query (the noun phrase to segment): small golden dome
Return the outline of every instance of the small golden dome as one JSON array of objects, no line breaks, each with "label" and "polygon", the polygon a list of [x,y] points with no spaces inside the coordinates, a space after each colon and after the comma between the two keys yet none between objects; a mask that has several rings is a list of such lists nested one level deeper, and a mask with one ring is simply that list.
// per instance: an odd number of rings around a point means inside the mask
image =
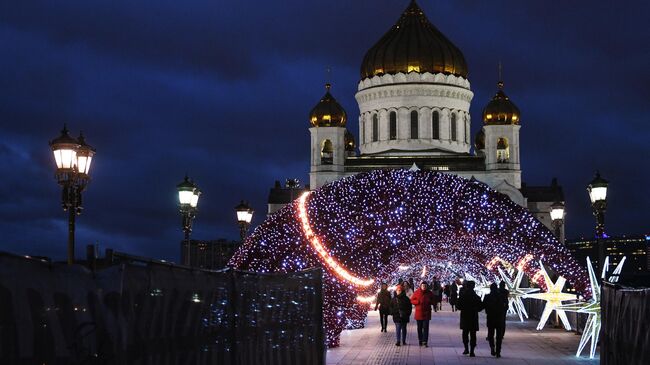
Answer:
[{"label": "small golden dome", "polygon": [[345,140],[345,151],[350,151],[354,152],[356,148],[356,145],[354,137],[350,131],[346,129],[344,138]]},{"label": "small golden dome", "polygon": [[485,134],[482,128],[477,134],[475,138],[475,149],[478,150],[484,150],[485,148]]},{"label": "small golden dome", "polygon": [[414,0],[409,5],[394,26],[371,48],[366,53],[361,66],[361,80],[377,75],[415,72],[422,73],[426,72],[452,74],[467,78],[468,71],[465,59],[461,51],[432,24]]},{"label": "small golden dome", "polygon": [[326,92],[317,105],[310,111],[310,123],[312,127],[345,127],[347,119],[346,112],[330,93],[331,84],[327,83],[326,86]]},{"label": "small golden dome", "polygon": [[503,91],[504,82],[499,81],[498,86],[498,91],[492,99],[483,110],[483,120],[486,125],[520,125],[520,111]]}]

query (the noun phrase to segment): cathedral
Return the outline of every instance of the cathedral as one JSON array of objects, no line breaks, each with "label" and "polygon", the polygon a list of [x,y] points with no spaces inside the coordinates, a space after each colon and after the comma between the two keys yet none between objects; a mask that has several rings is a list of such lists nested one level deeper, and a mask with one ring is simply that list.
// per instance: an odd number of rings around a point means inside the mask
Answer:
[{"label": "cathedral", "polygon": [[[525,124],[519,110],[506,94],[503,81],[498,81],[492,100],[486,100],[482,112],[482,128],[474,138],[470,135],[472,121],[469,111],[473,96],[468,75],[468,67],[461,51],[432,24],[415,1],[411,2],[396,23],[378,42],[367,51],[361,64],[358,90],[355,97],[359,107],[359,139],[355,138],[347,128],[348,115],[332,94],[331,85],[327,84],[325,94],[311,111],[309,115],[311,142],[309,185],[302,189],[294,180],[282,187],[278,181],[269,196],[269,215],[298,196],[300,190],[316,189],[330,182],[362,172],[378,169],[419,169],[454,174],[470,179],[475,179],[506,195],[514,202],[525,207],[551,230],[550,210],[553,203],[564,202],[562,190],[554,178],[550,186],[528,186],[521,180],[520,141],[520,130]],[[554,228],[559,239],[564,242],[564,226]]]}]

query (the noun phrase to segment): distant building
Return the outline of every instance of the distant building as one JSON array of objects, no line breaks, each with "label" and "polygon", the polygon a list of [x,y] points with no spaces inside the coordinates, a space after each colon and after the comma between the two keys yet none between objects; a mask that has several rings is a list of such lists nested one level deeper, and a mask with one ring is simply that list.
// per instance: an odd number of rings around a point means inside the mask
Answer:
[{"label": "distant building", "polygon": [[[448,38],[431,23],[417,3],[413,0],[396,22],[376,44],[367,51],[362,61],[355,97],[360,113],[353,121],[359,125],[358,139],[348,129],[348,115],[332,94],[330,84],[326,84],[325,93],[309,114],[310,152],[310,189],[315,189],[334,181],[368,171],[382,169],[418,169],[453,174],[469,179],[473,178],[508,196],[512,201],[526,208],[552,231],[550,213],[553,202],[565,203],[556,180],[554,186],[526,186],[522,181],[520,146],[520,130],[526,122],[515,103],[506,95],[503,81],[498,80],[493,98],[483,101],[481,120],[472,122],[469,110],[474,95],[468,78],[469,72],[463,53]],[[270,214],[290,201],[277,184],[271,191],[268,210]],[[482,125],[480,131],[472,138],[471,123]],[[562,221],[557,233],[562,241],[564,229]],[[533,116],[530,121],[540,118]]]},{"label": "distant building", "polygon": [[274,187],[270,189],[268,200],[268,216],[292,201],[299,198],[302,193],[309,190],[309,185],[301,187],[299,179],[287,179],[284,186],[281,185],[280,181],[275,181]]},{"label": "distant building", "polygon": [[[618,266],[623,257],[627,257],[621,274],[637,274],[650,272],[650,235],[633,236],[609,237],[599,240],[605,247],[605,255],[610,256],[610,264],[614,267]],[[600,272],[600,265],[598,262],[598,250],[597,245],[598,241],[594,238],[569,239],[565,242],[567,247],[578,261],[582,265],[586,266],[586,256],[590,258],[596,269]]]},{"label": "distant building", "polygon": [[[190,240],[190,266],[210,270],[219,270],[225,268],[227,263],[240,245],[240,241],[231,241],[224,239],[218,239],[216,240]],[[181,243],[181,262],[186,262],[185,260],[187,253],[187,241],[183,240]]]}]

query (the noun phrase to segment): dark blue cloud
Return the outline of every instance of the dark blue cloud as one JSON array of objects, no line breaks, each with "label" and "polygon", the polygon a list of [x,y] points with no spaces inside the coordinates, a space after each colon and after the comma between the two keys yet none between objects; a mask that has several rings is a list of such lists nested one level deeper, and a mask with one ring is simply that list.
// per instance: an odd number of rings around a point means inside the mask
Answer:
[{"label": "dark blue cloud", "polygon": [[[65,121],[76,134],[81,128],[98,151],[91,184],[85,194],[85,211],[78,221],[78,255],[86,244],[94,243],[148,256],[176,259],[181,235],[174,188],[187,171],[204,190],[193,235],[200,238],[237,237],[233,208],[241,198],[250,200],[257,211],[256,223],[262,222],[268,190],[275,180],[295,176],[307,182],[309,157],[308,112],[324,92],[322,84],[329,79],[334,85],[332,92],[350,114],[350,129],[357,136],[355,99],[360,63],[365,52],[393,24],[408,1],[260,2],[192,1],[25,1],[0,3],[0,153],[0,215],[1,249],[63,258],[66,226],[47,141],[55,137]],[[522,111],[522,164],[526,183],[547,185],[552,177],[559,177],[568,200],[567,236],[590,235],[593,224],[585,188],[597,168],[612,182],[607,226],[611,234],[647,233],[649,198],[643,189],[650,177],[645,160],[650,132],[647,121],[650,77],[650,32],[645,25],[649,6],[645,3],[619,5],[611,2],[465,1],[420,3],[429,17],[465,54],[475,95],[472,109],[473,133],[480,128],[480,111],[496,90],[497,62],[503,62],[507,93]]]}]

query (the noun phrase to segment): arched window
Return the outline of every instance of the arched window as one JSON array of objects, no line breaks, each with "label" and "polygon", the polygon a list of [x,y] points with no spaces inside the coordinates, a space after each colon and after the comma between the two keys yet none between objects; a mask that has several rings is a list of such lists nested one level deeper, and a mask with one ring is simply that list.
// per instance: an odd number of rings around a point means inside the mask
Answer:
[{"label": "arched window", "polygon": [[395,140],[397,137],[397,120],[396,113],[395,111],[391,111],[389,115],[389,135],[391,140]]},{"label": "arched window", "polygon": [[366,143],[365,126],[366,119],[365,116],[362,118],[361,125],[361,130],[360,132],[363,145],[364,144]]},{"label": "arched window", "polygon": [[456,115],[457,114],[453,113],[451,115],[451,140],[453,141],[457,141],[457,124]]},{"label": "arched window", "polygon": [[439,126],[439,115],[438,111],[433,111],[432,116],[432,139],[440,139]]},{"label": "arched window", "polygon": [[332,142],[328,139],[327,139],[322,142],[321,155],[321,164],[324,165],[329,165],[333,164],[333,147]]},{"label": "arched window", "polygon": [[411,139],[417,139],[419,138],[418,133],[418,112],[414,110],[414,111],[411,112],[411,121],[410,125],[411,133]]},{"label": "arched window", "polygon": [[372,124],[372,141],[374,142],[378,141],[379,137],[379,130],[378,115],[376,114],[373,115]]},{"label": "arched window", "polygon": [[499,138],[499,139],[497,143],[497,152],[496,150],[497,156],[497,162],[500,163],[505,163],[509,162],[509,147],[508,140],[503,137]]}]

